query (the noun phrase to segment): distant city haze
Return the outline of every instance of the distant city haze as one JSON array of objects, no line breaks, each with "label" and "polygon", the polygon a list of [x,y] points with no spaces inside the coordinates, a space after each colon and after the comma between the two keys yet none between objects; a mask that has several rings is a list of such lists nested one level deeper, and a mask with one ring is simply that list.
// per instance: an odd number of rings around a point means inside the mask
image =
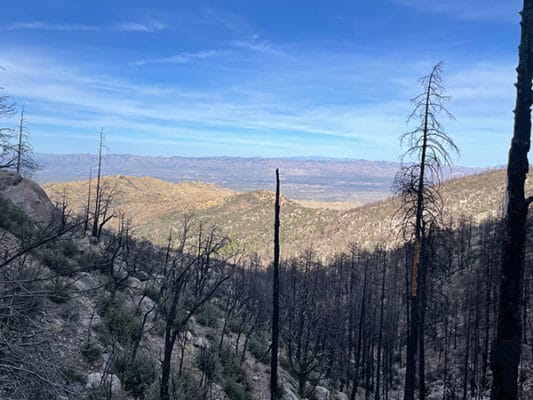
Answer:
[{"label": "distant city haze", "polygon": [[[274,169],[280,168],[283,194],[287,197],[298,200],[338,202],[366,203],[386,198],[392,194],[391,187],[394,176],[400,167],[399,163],[383,161],[314,158],[266,158],[210,157],[192,158],[184,157],[157,157],[126,154],[110,154],[103,157],[103,175],[149,176],[173,182],[190,181],[201,181],[216,184],[229,189],[245,192],[261,189],[274,189]],[[37,154],[36,159],[43,168],[35,174],[34,179],[40,183],[62,182],[88,179],[91,166],[95,177],[96,170],[96,156],[89,154]],[[480,168],[455,166],[452,170],[446,169],[444,179],[458,177],[481,172]]]}]

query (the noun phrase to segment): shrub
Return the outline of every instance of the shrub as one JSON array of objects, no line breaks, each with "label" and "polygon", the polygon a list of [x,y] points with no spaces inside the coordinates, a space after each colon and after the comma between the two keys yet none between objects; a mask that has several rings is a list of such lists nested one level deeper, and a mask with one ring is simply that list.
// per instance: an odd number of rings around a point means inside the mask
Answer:
[{"label": "shrub", "polygon": [[224,349],[220,354],[220,362],[222,366],[222,371],[225,383],[224,390],[231,400],[242,400],[253,399],[251,392],[251,385],[246,374],[246,372],[240,362],[239,356],[227,349]]},{"label": "shrub", "polygon": [[263,363],[269,363],[271,354],[269,350],[269,345],[265,343],[261,337],[252,337],[249,342],[248,349],[255,358],[259,361]]},{"label": "shrub", "polygon": [[[199,380],[191,372],[184,370],[181,376],[175,374],[172,379],[173,386],[175,387],[176,395],[176,399],[198,400],[202,400],[202,394],[200,389],[201,385]],[[153,397],[153,400],[159,400],[159,393],[157,393],[157,397]]]},{"label": "shrub", "polygon": [[134,397],[140,399],[144,399],[150,387],[157,377],[157,369],[155,364],[150,357],[143,353],[139,353],[133,362],[131,364],[128,356],[121,357],[117,360],[115,367],[117,374],[127,392]]},{"label": "shrub", "polygon": [[83,372],[77,369],[70,367],[65,367],[67,368],[62,368],[61,371],[64,376],[69,384],[77,383],[83,385],[85,385],[87,381],[87,378]]},{"label": "shrub", "polygon": [[39,235],[39,230],[27,215],[23,211],[16,207],[9,201],[0,197],[0,227],[22,240],[36,240]]},{"label": "shrub", "polygon": [[254,400],[252,395],[248,390],[247,392],[246,386],[240,383],[230,381],[225,384],[224,389],[225,392],[231,400]]},{"label": "shrub", "polygon": [[209,347],[204,347],[197,353],[196,362],[198,367],[204,374],[207,380],[212,381],[217,377],[220,371],[220,364],[217,353]]},{"label": "shrub", "polygon": [[[96,387],[89,390],[87,397],[88,400],[109,400],[109,388],[104,385]],[[122,391],[115,391],[112,394],[111,400],[128,400],[126,394]]]},{"label": "shrub", "polygon": [[85,252],[79,253],[76,257],[76,261],[80,269],[85,271],[90,272],[96,269],[104,262],[103,255],[96,251],[91,249]]},{"label": "shrub", "polygon": [[[35,251],[40,255],[41,264],[62,275],[70,275],[75,272],[76,272],[78,264],[71,253],[73,251],[71,246],[75,246],[72,241],[67,241],[57,240],[46,244],[46,245]],[[69,245],[65,245],[65,243],[70,243]]]},{"label": "shrub", "polygon": [[99,313],[102,319],[101,323],[96,328],[96,329],[104,343],[111,343],[113,338],[122,344],[129,344],[139,330],[142,322],[139,313],[135,310],[129,307],[118,300],[111,302],[106,302],[100,307],[101,309]]},{"label": "shrub", "polygon": [[86,342],[80,347],[80,352],[81,354],[87,362],[92,363],[93,363],[99,359],[100,359],[101,355],[102,355],[102,351],[101,347],[91,340],[90,340]]},{"label": "shrub", "polygon": [[70,290],[69,285],[62,280],[57,278],[48,283],[48,291],[47,296],[48,294],[49,299],[58,304],[64,303],[68,301],[70,297]]},{"label": "shrub", "polygon": [[219,313],[216,307],[209,303],[205,303],[197,312],[195,315],[196,321],[202,325],[214,328],[217,328],[219,319]]}]

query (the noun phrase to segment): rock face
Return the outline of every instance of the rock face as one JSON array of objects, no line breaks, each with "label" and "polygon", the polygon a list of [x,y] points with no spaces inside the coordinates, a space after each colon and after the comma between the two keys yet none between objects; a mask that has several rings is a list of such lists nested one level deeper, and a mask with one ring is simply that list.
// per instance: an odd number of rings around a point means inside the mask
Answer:
[{"label": "rock face", "polygon": [[290,389],[286,389],[281,400],[299,400],[298,396],[291,390]]},{"label": "rock face", "polygon": [[316,387],[312,396],[313,400],[330,400],[331,396],[329,390],[324,387],[320,386],[316,386]]},{"label": "rock face", "polygon": [[111,384],[111,388],[112,392],[118,392],[121,388],[121,384],[120,380],[117,376],[113,374],[106,376],[101,372],[94,372],[87,375],[87,379],[86,388],[96,388],[102,385],[107,385]]},{"label": "rock face", "polygon": [[42,188],[31,180],[22,177],[18,173],[10,171],[4,171],[0,170],[0,196],[8,200],[27,214],[38,227],[44,229],[54,224],[57,220],[58,215],[57,211],[48,197]]}]

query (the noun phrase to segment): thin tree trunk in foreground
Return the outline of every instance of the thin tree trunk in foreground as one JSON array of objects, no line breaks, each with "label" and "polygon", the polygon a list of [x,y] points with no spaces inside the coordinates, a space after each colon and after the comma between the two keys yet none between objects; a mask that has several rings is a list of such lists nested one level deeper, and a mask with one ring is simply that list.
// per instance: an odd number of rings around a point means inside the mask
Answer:
[{"label": "thin tree trunk in foreground", "polygon": [[280,189],[279,170],[276,168],[276,186],[275,209],[274,238],[274,251],[273,274],[273,300],[272,323],[272,335],[271,358],[271,379],[270,384],[271,400],[277,400],[278,374],[278,358],[279,336],[279,264],[280,250],[279,241],[280,215]]}]

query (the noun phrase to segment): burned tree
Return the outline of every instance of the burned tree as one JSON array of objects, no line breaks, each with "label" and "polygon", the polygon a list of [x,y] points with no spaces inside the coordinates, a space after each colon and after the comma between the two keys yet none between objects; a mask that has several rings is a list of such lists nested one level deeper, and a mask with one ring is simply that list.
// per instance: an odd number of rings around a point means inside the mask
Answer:
[{"label": "burned tree", "polygon": [[172,366],[171,361],[176,342],[184,332],[185,327],[189,321],[200,308],[213,297],[215,293],[230,276],[225,273],[226,262],[221,256],[221,252],[228,242],[227,238],[219,237],[214,227],[206,237],[202,237],[201,232],[196,240],[192,240],[190,233],[190,221],[185,219],[178,250],[174,252],[169,251],[163,269],[162,281],[160,283],[158,311],[164,321],[164,340],[163,355],[161,363],[160,400],[170,400],[170,392],[171,372]]},{"label": "burned tree", "polygon": [[279,260],[280,254],[279,239],[280,217],[280,189],[279,170],[276,168],[276,188],[275,207],[274,230],[274,251],[273,274],[273,299],[272,322],[272,335],[271,358],[271,373],[270,386],[271,400],[276,400],[278,384],[277,380],[278,364],[279,330]]},{"label": "burned tree", "polygon": [[[17,159],[13,156],[13,147],[11,141],[13,138],[14,133],[12,128],[4,127],[0,127],[0,169],[11,168]],[[13,102],[11,102],[9,97],[5,95],[0,95],[0,118],[9,118],[15,113],[15,106]],[[0,87],[0,91],[4,88]]]},{"label": "burned tree", "polygon": [[[414,241],[411,273],[410,316],[407,349],[406,372],[404,395],[404,400],[414,400],[416,372],[417,348],[423,339],[423,327],[420,322],[422,304],[420,298],[425,298],[424,263],[426,233],[430,227],[438,222],[441,209],[441,202],[437,187],[441,180],[443,167],[451,165],[450,153],[459,151],[437,118],[440,113],[452,118],[445,105],[450,98],[444,94],[444,86],[441,76],[442,62],[434,66],[430,74],[418,80],[425,90],[413,99],[414,109],[407,121],[416,121],[417,125],[413,130],[403,133],[400,141],[407,144],[408,148],[402,157],[402,161],[414,161],[402,169],[395,179],[394,185],[395,193],[401,202],[402,226],[404,234]],[[424,377],[420,376],[421,398],[424,398]]]},{"label": "burned tree", "polygon": [[93,219],[92,236],[96,238],[99,237],[99,222],[102,202],[101,189],[101,172],[102,160],[103,138],[103,128],[101,128],[100,135],[99,148],[98,161],[97,174],[97,178],[95,198],[95,205]]},{"label": "burned tree", "polygon": [[24,115],[25,109],[24,104],[22,107],[20,120],[18,134],[18,141],[15,150],[16,161],[15,166],[17,173],[24,174],[30,176],[34,172],[40,168],[33,158],[33,149],[30,142],[30,132],[27,125],[27,121]]},{"label": "burned tree", "polygon": [[521,25],[521,40],[519,48],[519,64],[517,68],[517,88],[516,106],[514,112],[514,130],[507,169],[507,183],[504,216],[503,258],[502,260],[497,335],[494,344],[491,365],[493,377],[491,400],[508,400],[517,399],[518,391],[518,368],[521,356],[521,344],[522,328],[521,315],[523,284],[527,213],[529,204],[533,201],[533,197],[525,198],[524,187],[529,165],[527,154],[530,148],[533,65],[533,61],[531,44],[533,39],[533,0],[524,0]]}]

